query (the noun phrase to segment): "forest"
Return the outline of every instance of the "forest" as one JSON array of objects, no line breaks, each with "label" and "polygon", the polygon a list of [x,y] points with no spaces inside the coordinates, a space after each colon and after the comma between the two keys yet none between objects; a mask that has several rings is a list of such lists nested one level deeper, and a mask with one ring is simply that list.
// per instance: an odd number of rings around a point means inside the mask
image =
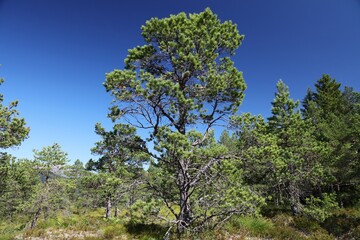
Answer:
[{"label": "forest", "polygon": [[231,21],[222,21],[209,9],[197,14],[182,13],[161,19],[151,18],[140,28],[145,44],[128,50],[124,69],[117,69],[107,74],[103,86],[112,98],[108,116],[113,122],[113,129],[107,129],[100,123],[95,124],[95,132],[100,139],[91,150],[94,158],[84,163],[79,160],[71,161],[58,143],[34,150],[33,159],[18,159],[6,153],[6,149],[18,146],[29,137],[30,128],[17,109],[17,100],[5,105],[4,96],[0,94],[0,239],[360,239],[360,94],[350,86],[343,86],[329,75],[321,73],[300,101],[291,98],[288,86],[281,80],[273,87],[276,91],[271,106],[271,116],[267,118],[249,113],[239,114],[246,86],[242,73],[234,65],[232,57],[245,38]]}]

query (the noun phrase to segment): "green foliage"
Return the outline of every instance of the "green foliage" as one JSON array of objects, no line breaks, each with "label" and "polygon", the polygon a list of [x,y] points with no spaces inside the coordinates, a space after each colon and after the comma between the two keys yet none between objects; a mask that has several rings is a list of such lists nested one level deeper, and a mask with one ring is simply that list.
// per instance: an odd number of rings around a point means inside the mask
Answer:
[{"label": "green foliage", "polygon": [[141,200],[137,200],[130,208],[129,210],[130,218],[131,223],[136,224],[148,224],[152,222],[148,220],[152,220],[154,216],[156,216],[160,213],[161,207],[162,206],[161,202],[151,199],[150,201],[146,202]]},{"label": "green foliage", "polygon": [[269,230],[268,236],[272,238],[270,239],[289,240],[305,240],[308,238],[302,234],[303,233],[298,232],[293,228],[286,226],[284,227],[279,227]]},{"label": "green foliage", "polygon": [[[3,216],[9,217],[15,212],[16,212],[22,200],[27,197],[28,193],[27,188],[31,186],[27,184],[31,181],[25,178],[27,177],[26,170],[19,164],[15,163],[15,158],[5,153],[1,152],[0,153],[0,218],[5,217]],[[18,118],[19,113],[16,109],[18,101],[10,102],[8,106],[4,105],[4,98],[3,94],[0,94],[0,149],[6,149],[10,147],[19,146],[23,140],[27,139],[30,129],[26,124],[24,118]],[[4,83],[4,79],[0,78],[0,86]]]},{"label": "green foliage", "polygon": [[[97,161],[91,160],[85,165],[87,169],[99,172],[98,176],[92,175],[88,175],[85,182],[91,186],[93,182],[97,187],[97,191],[95,191],[100,197],[102,204],[106,205],[105,215],[107,219],[110,217],[112,205],[116,208],[118,204],[125,196],[130,194],[131,199],[134,195],[134,190],[141,182],[141,178],[143,178],[143,173],[142,164],[146,163],[149,159],[149,157],[146,153],[146,143],[140,137],[136,135],[136,129],[126,124],[115,124],[112,131],[106,131],[98,122],[95,127],[95,132],[103,139],[95,144],[95,147],[91,149],[92,153],[101,156]],[[115,209],[114,215],[117,214]]]},{"label": "green foliage", "polygon": [[3,162],[0,168],[0,172],[3,172],[2,180],[0,184],[2,187],[0,191],[0,217],[5,219],[17,214],[23,212],[23,204],[26,203],[31,196],[37,184],[39,183],[40,179],[31,162],[25,159],[16,161],[15,158],[9,155],[3,155]]},{"label": "green foliage", "polygon": [[130,223],[126,225],[127,232],[133,236],[135,238],[144,239],[142,240],[149,239],[147,240],[158,239],[162,239],[166,231],[166,228],[162,226],[155,224],[148,224],[134,223]]},{"label": "green foliage", "polygon": [[[226,218],[233,213],[255,211],[261,199],[249,187],[241,185],[241,175],[236,175],[235,167],[230,167],[232,157],[227,155],[227,148],[215,142],[211,128],[217,122],[236,112],[242,101],[246,86],[241,72],[236,69],[231,59],[243,39],[235,25],[229,21],[221,22],[209,8],[198,14],[188,14],[182,13],[162,19],[152,18],[141,28],[146,45],[136,47],[128,51],[124,70],[116,70],[106,75],[105,89],[114,97],[114,104],[109,115],[114,120],[125,120],[137,128],[147,129],[150,133],[147,140],[154,142],[154,151],[143,148],[143,152],[151,156],[153,161],[149,171],[148,185],[156,197],[162,200],[176,219],[179,232],[187,228],[201,228],[208,222]],[[201,126],[205,131],[200,133],[192,129],[194,125]],[[178,206],[181,210],[176,213],[172,206]],[[228,158],[228,163],[221,163]]]},{"label": "green foliage", "polygon": [[330,216],[331,216],[332,212],[338,208],[338,204],[336,200],[336,195],[334,194],[328,194],[324,193],[322,197],[323,198],[319,198],[312,196],[311,197],[306,199],[306,206],[304,209],[304,213],[312,218],[318,220],[316,221],[322,222]]},{"label": "green foliage", "polygon": [[238,232],[239,230],[247,232],[249,235],[254,236],[266,236],[267,232],[268,232],[275,227],[274,226],[272,222],[268,219],[260,217],[248,216],[234,216],[226,226],[232,232]]},{"label": "green foliage", "polygon": [[318,140],[327,145],[329,150],[329,157],[323,159],[324,169],[328,177],[323,184],[326,190],[331,189],[331,192],[336,191],[338,201],[341,206],[354,204],[354,199],[358,199],[359,194],[359,190],[358,186],[360,169],[358,163],[360,155],[359,156],[360,143],[358,137],[360,133],[359,97],[359,93],[354,92],[352,88],[345,87],[344,93],[340,88],[341,84],[337,82],[328,75],[324,75],[315,84],[316,92],[309,91],[303,103],[303,111],[305,118],[310,120],[315,128],[314,134]]},{"label": "green foliage", "polygon": [[142,154],[142,150],[146,149],[145,142],[140,137],[136,135],[136,130],[135,128],[125,124],[115,124],[112,131],[107,131],[102,127],[100,123],[97,123],[95,127],[95,132],[103,139],[95,144],[95,147],[91,149],[93,154],[102,156],[98,161],[91,161],[87,164],[87,168],[90,170],[113,172],[121,172],[122,168],[126,165],[128,170],[134,169],[134,171],[142,167],[142,165],[147,159],[146,155]]},{"label": "green foliage", "polygon": [[44,147],[40,150],[34,150],[34,161],[35,167],[39,173],[40,174],[44,177],[45,182],[50,179],[51,175],[59,176],[62,174],[61,169],[69,160],[67,156],[67,153],[63,152],[60,145],[56,143],[52,144],[54,145]]},{"label": "green foliage", "polygon": [[278,205],[285,205],[291,207],[293,214],[297,214],[302,211],[303,206],[300,200],[307,196],[313,187],[320,185],[325,176],[324,169],[322,163],[323,158],[329,154],[325,144],[318,141],[313,134],[313,129],[311,124],[307,121],[301,118],[299,110],[297,109],[298,103],[292,100],[287,86],[280,80],[277,85],[277,90],[274,101],[272,103],[272,115],[266,124],[261,117],[254,117],[248,114],[233,119],[232,125],[236,129],[241,148],[241,154],[245,160],[242,166],[244,168],[247,182],[253,184],[260,184],[259,189],[263,190],[268,200]]},{"label": "green foliage", "polygon": [[28,200],[23,202],[21,209],[29,216],[31,216],[31,221],[30,228],[34,228],[40,215],[44,213],[44,218],[47,218],[59,209],[66,209],[69,204],[69,192],[73,191],[74,185],[65,179],[65,164],[69,161],[67,157],[67,153],[63,152],[60,145],[56,143],[50,146],[44,147],[40,150],[34,150],[34,159],[29,166],[36,172],[38,177],[42,180],[34,186]]},{"label": "green foliage", "polygon": [[313,220],[313,219],[305,217],[306,216],[299,216],[295,217],[292,224],[295,228],[300,230],[305,233],[308,234],[313,233],[311,232],[321,231],[321,227],[318,222]]},{"label": "green foliage", "polygon": [[[18,105],[18,101],[9,102],[9,106],[3,106],[4,98],[3,94],[0,94],[0,130],[1,128],[0,135],[0,148],[5,149],[14,146],[19,146],[23,140],[27,138],[30,130],[30,128],[26,126],[26,122],[25,122],[24,118],[18,118],[19,113],[16,109],[17,105]],[[0,86],[3,84],[4,80],[0,77]]]},{"label": "green foliage", "polygon": [[105,229],[103,231],[103,235],[104,239],[114,239],[114,237],[124,235],[126,233],[126,229],[123,225],[119,225],[120,224],[116,225],[112,225],[105,227]]},{"label": "green foliage", "polygon": [[[34,151],[34,160],[16,159],[8,154],[0,152],[0,239],[8,239],[32,237],[86,239],[168,239],[171,233],[187,239],[227,239],[251,237],[278,239],[344,239],[360,239],[360,213],[358,208],[360,193],[360,94],[350,87],[341,90],[341,84],[325,74],[315,84],[314,91],[309,88],[299,111],[299,102],[291,99],[288,87],[280,80],[272,103],[271,116],[267,119],[247,113],[235,116],[244,96],[246,87],[242,74],[234,65],[232,57],[244,38],[231,21],[221,22],[208,7],[198,15],[182,13],[161,19],[152,18],[141,28],[145,44],[128,50],[124,70],[115,70],[106,74],[105,89],[114,97],[109,116],[116,123],[109,132],[99,122],[95,127],[96,134],[101,138],[90,151],[100,158],[87,162],[86,169],[78,159],[71,167],[66,153],[56,144]],[[0,93],[0,149],[18,146],[28,137],[29,131],[24,119],[18,117],[17,100],[4,105],[4,97]],[[229,120],[231,128],[223,131],[219,140],[213,126]],[[142,128],[141,137],[135,132]],[[105,216],[99,207],[105,207]],[[262,217],[261,212],[272,219]],[[146,171],[143,165],[150,165]]]},{"label": "green foliage", "polygon": [[358,228],[360,225],[360,211],[355,209],[340,209],[336,211],[331,215],[331,216],[326,219],[322,225],[327,231],[337,237],[339,237],[346,234],[351,234],[351,232]]},{"label": "green foliage", "polygon": [[229,132],[226,130],[224,130],[221,134],[220,138],[219,143],[223,145],[227,148],[229,152],[236,152],[238,148],[237,144],[237,140],[235,134],[233,134],[230,136]]}]

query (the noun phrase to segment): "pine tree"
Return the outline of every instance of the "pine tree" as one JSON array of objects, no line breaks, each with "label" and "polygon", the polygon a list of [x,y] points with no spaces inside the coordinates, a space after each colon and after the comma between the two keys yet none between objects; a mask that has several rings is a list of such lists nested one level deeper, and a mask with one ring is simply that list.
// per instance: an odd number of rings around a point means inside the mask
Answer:
[{"label": "pine tree", "polygon": [[36,171],[42,182],[36,185],[31,197],[24,207],[28,214],[32,214],[31,224],[30,227],[35,228],[37,221],[41,214],[44,214],[44,218],[47,219],[51,213],[55,213],[55,211],[61,208],[66,208],[69,204],[69,199],[67,186],[65,177],[65,165],[69,160],[66,153],[62,150],[60,144],[54,143],[53,145],[44,147],[40,150],[34,150],[34,159],[32,163],[32,166]]},{"label": "pine tree", "polygon": [[95,132],[103,139],[96,143],[94,148],[91,149],[92,153],[101,157],[96,161],[90,160],[87,164],[87,169],[100,172],[105,180],[103,185],[100,186],[103,190],[105,197],[106,209],[105,217],[110,219],[112,204],[115,208],[114,216],[117,216],[117,204],[125,192],[130,192],[130,188],[135,186],[133,184],[140,184],[143,173],[142,165],[148,161],[148,156],[146,153],[146,146],[144,141],[140,137],[136,135],[136,130],[135,128],[125,124],[115,124],[112,131],[107,131],[98,123],[95,127]]},{"label": "pine tree", "polygon": [[[147,151],[153,159],[153,168],[159,168],[161,175],[155,176],[148,181],[149,186],[158,198],[159,196],[175,217],[178,232],[181,233],[188,228],[197,227],[218,217],[217,221],[228,218],[228,215],[245,212],[256,208],[248,206],[240,206],[244,201],[221,211],[216,211],[205,218],[204,212],[211,210],[204,205],[197,205],[203,187],[202,183],[210,176],[215,179],[208,179],[210,183],[206,187],[211,188],[211,183],[219,180],[219,174],[212,173],[225,158],[226,149],[215,144],[205,144],[211,137],[211,128],[221,120],[225,120],[239,108],[243,98],[243,93],[246,87],[241,73],[235,67],[231,59],[243,39],[233,23],[226,21],[222,23],[209,8],[198,14],[188,14],[182,13],[162,19],[154,18],[146,22],[142,29],[145,45],[130,50],[125,62],[125,70],[116,70],[106,75],[105,89],[114,96],[115,102],[110,115],[113,120],[122,119],[139,128],[146,129],[149,133],[148,141],[153,141],[155,150]],[[209,200],[223,202],[224,198],[210,196]],[[198,132],[191,128],[196,124],[204,132]],[[174,204],[180,208],[179,212],[173,209]],[[207,193],[216,194],[215,189]],[[217,204],[213,202],[214,210]]]}]

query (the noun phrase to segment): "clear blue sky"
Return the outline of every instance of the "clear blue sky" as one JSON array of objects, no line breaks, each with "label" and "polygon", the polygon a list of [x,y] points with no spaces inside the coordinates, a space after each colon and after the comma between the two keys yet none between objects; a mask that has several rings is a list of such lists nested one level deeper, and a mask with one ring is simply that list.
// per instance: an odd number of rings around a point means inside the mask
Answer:
[{"label": "clear blue sky", "polygon": [[351,86],[360,92],[360,0],[354,0],[211,0],[164,0],[142,1],[88,0],[0,0],[0,74],[6,81],[0,90],[5,96],[5,101],[18,99],[20,103],[18,109],[31,128],[30,137],[18,148],[11,151],[14,156],[32,158],[32,150],[58,142],[69,155],[72,161],[78,158],[84,162],[91,158],[90,149],[98,139],[94,132],[94,124],[99,121],[110,128],[111,124],[106,117],[111,99],[102,85],[106,73],[116,68],[121,68],[128,49],[143,43],[140,33],[140,27],[151,17],[164,17],[184,11],[188,13],[200,12],[209,6],[221,20],[231,20],[238,25],[239,32],[246,36],[234,59],[237,68],[243,72],[248,88],[240,112],[249,112],[268,116],[274,96],[276,82],[281,79],[289,86],[293,98],[302,99],[308,87],[312,87],[323,73],[327,73],[345,86]]}]

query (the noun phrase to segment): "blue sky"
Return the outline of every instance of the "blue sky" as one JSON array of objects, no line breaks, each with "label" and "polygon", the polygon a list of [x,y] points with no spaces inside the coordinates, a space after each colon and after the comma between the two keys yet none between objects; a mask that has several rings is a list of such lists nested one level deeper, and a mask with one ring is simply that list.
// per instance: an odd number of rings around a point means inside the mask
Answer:
[{"label": "blue sky", "polygon": [[106,117],[111,100],[102,85],[106,73],[116,68],[121,69],[128,49],[143,44],[140,28],[151,17],[166,17],[183,11],[188,13],[201,12],[208,6],[222,20],[231,20],[238,25],[239,32],[246,36],[234,59],[237,68],[243,72],[248,87],[240,112],[250,112],[268,117],[274,95],[276,82],[281,78],[289,87],[293,99],[302,99],[308,87],[312,87],[323,73],[327,73],[345,86],[351,86],[360,92],[360,0],[354,0],[220,0],[158,0],[148,1],[82,0],[0,0],[0,76],[5,77],[5,84],[0,87],[0,92],[5,95],[5,101],[18,99],[20,103],[18,109],[27,122],[31,129],[30,137],[21,146],[10,151],[14,156],[32,158],[32,149],[38,149],[56,142],[62,145],[64,151],[68,152],[71,160],[79,159],[85,163],[92,157],[90,149],[98,139],[94,132],[94,124],[99,121],[109,128],[112,124]]}]

